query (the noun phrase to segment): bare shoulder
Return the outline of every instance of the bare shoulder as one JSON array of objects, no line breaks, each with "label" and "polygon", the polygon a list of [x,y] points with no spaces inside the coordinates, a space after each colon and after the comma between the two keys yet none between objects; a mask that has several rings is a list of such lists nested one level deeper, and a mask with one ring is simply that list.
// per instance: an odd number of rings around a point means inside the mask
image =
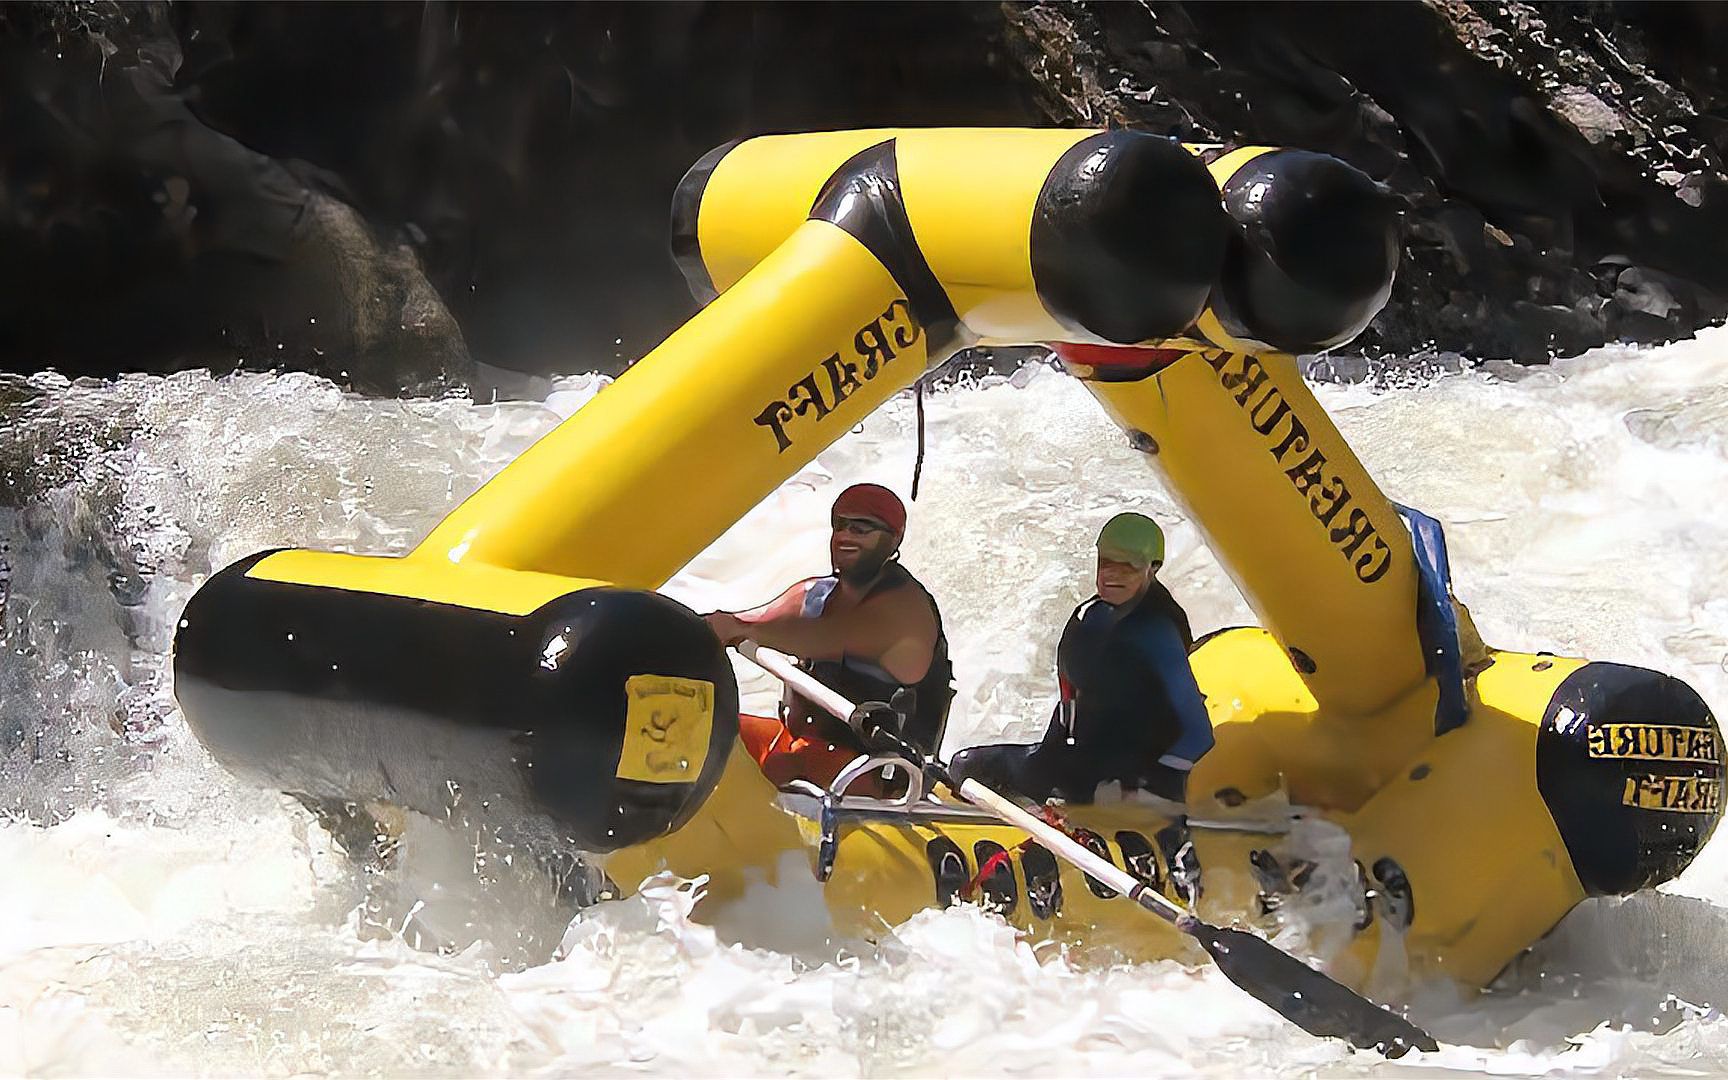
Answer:
[{"label": "bare shoulder", "polygon": [[896,626],[921,637],[927,636],[933,641],[937,632],[938,620],[932,605],[918,588],[908,585],[872,595],[864,604],[885,618],[893,620]]}]

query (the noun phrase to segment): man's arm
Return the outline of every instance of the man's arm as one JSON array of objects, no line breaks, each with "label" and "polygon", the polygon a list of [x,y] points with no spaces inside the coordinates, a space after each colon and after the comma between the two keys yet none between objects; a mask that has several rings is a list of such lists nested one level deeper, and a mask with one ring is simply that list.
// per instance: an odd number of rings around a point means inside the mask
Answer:
[{"label": "man's arm", "polygon": [[772,601],[747,610],[733,613],[740,621],[748,623],[768,622],[800,618],[803,604],[809,586],[819,579],[807,578],[793,584]]},{"label": "man's arm", "polygon": [[[870,658],[896,679],[909,684],[925,677],[932,659],[936,635],[934,621],[917,597],[876,597],[857,608],[816,619],[792,618],[756,621],[741,625],[744,634],[771,648],[805,659],[838,659],[846,655]],[[919,600],[915,609],[906,600]]]},{"label": "man's arm", "polygon": [[1146,632],[1138,637],[1136,651],[1154,672],[1167,705],[1178,726],[1177,738],[1162,755],[1161,762],[1176,768],[1189,768],[1213,747],[1215,739],[1204,699],[1193,676],[1180,630],[1169,621],[1160,619],[1146,628]]},{"label": "man's arm", "polygon": [[1213,738],[1203,699],[1188,667],[1180,631],[1166,620],[1155,620],[1132,627],[1132,633],[1114,635],[1098,657],[1098,675],[1076,703],[1076,727],[1079,742],[1104,770],[1114,770],[1131,761],[1154,755],[1167,765],[1184,770],[1211,748]]},{"label": "man's arm", "polygon": [[1056,670],[1059,698],[1052,716],[1051,728],[1046,732],[1046,741],[1074,742],[1076,735],[1077,709],[1077,693],[1072,674],[1068,669],[1069,658],[1073,652],[1088,647],[1089,643],[1082,641],[1083,617],[1089,606],[1097,598],[1093,597],[1077,606],[1065,624],[1057,646],[1056,659]]},{"label": "man's arm", "polygon": [[730,646],[745,637],[755,637],[755,626],[800,619],[806,592],[813,579],[804,579],[792,585],[770,602],[742,612],[715,612],[702,616],[724,645]]}]

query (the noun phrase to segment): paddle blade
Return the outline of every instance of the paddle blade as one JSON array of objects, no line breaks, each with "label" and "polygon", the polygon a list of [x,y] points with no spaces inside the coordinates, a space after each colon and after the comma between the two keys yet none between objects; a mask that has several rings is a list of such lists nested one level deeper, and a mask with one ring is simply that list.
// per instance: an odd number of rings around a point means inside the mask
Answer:
[{"label": "paddle blade", "polygon": [[1374,1003],[1254,934],[1197,923],[1186,927],[1213,958],[1219,968],[1231,981],[1307,1032],[1320,1037],[1342,1037],[1358,1048],[1374,1050],[1389,1058],[1399,1058],[1413,1048],[1433,1052],[1438,1045],[1429,1034],[1402,1017]]}]

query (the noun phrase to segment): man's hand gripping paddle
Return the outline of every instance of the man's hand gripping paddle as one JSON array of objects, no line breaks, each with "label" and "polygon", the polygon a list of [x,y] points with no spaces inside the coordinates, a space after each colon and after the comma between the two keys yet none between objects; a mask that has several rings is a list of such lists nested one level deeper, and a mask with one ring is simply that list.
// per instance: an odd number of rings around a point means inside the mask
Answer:
[{"label": "man's hand gripping paddle", "polygon": [[748,639],[735,645],[737,651],[814,703],[848,723],[866,739],[919,765],[928,779],[942,782],[966,801],[1027,832],[1056,855],[1194,938],[1211,956],[1228,979],[1302,1029],[1315,1036],[1344,1038],[1354,1046],[1397,1058],[1414,1048],[1432,1052],[1439,1047],[1429,1034],[1402,1017],[1374,1003],[1257,936],[1243,931],[1213,926],[1188,913],[1137,878],[1099,856],[1024,807],[971,778],[958,785],[940,762],[909,745],[880,716],[892,710],[876,702],[857,706],[777,654],[762,651]]}]

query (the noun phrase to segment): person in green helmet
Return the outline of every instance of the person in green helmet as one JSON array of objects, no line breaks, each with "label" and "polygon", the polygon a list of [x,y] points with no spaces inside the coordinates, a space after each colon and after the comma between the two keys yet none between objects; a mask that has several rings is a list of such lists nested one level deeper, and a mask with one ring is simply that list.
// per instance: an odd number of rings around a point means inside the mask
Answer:
[{"label": "person in green helmet", "polygon": [[1107,522],[1097,539],[1096,595],[1075,608],[1058,644],[1059,703],[1043,741],[1037,744],[979,746],[957,753],[949,769],[958,777],[998,784],[1031,798],[1091,802],[1099,785],[1112,782],[1184,802],[1187,773],[1214,743],[1206,707],[1186,658],[1194,642],[1186,614],[1155,576],[1164,559],[1164,533],[1152,519],[1138,513],[1121,513]]}]

